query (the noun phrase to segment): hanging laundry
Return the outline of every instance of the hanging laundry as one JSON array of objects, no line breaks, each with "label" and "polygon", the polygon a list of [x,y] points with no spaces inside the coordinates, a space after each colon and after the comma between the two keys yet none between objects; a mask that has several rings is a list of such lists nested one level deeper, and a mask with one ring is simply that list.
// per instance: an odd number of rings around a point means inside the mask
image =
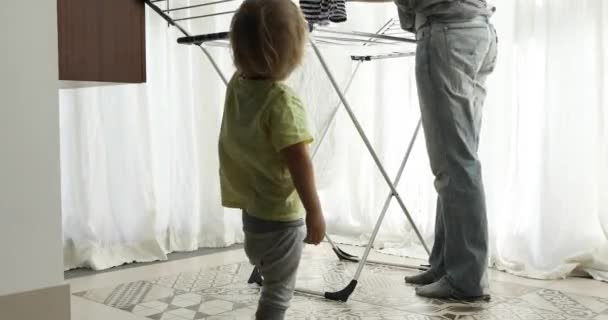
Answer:
[{"label": "hanging laundry", "polygon": [[300,7],[307,21],[314,24],[327,24],[330,22],[338,23],[347,21],[346,6],[346,0],[300,0]]}]

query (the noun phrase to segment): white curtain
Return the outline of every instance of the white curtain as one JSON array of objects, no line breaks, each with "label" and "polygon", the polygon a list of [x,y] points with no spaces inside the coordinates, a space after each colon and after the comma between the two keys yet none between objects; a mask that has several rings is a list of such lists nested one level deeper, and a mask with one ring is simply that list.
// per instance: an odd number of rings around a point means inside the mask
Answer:
[{"label": "white curtain", "polygon": [[[608,14],[608,5],[599,0],[516,1],[500,2],[494,20],[500,36],[500,64],[489,82],[481,149],[490,221],[493,263],[498,269],[536,278],[560,278],[579,266],[599,279],[608,279],[608,210],[600,205],[608,199],[608,105],[604,91],[608,93],[608,23],[601,18]],[[221,209],[219,201],[216,148],[223,97],[223,85],[199,51],[174,45],[178,34],[149,11],[148,20],[148,84],[136,86],[132,85],[63,90],[61,94],[63,199],[66,267],[87,266],[100,269],[132,261],[146,261],[166,258],[165,253],[178,250],[192,250],[200,246],[223,246],[242,240],[238,213]],[[341,242],[365,244],[389,191],[342,108],[315,158],[319,187],[331,235]],[[363,63],[347,96],[391,177],[395,175],[419,116],[412,58]],[[429,245],[433,240],[435,195],[422,135],[417,140],[399,189],[409,210]],[[317,137],[339,101],[310,51],[304,65],[289,81],[306,102]],[[419,257],[426,256],[400,209],[393,202],[375,246],[387,253]],[[396,13],[393,5],[350,4],[348,27],[373,31]],[[323,49],[341,86],[345,87],[354,66],[340,48]],[[225,48],[212,49],[226,75],[231,73],[229,53]],[[190,25],[197,31],[225,29],[225,20],[218,25]]]},{"label": "white curtain", "polygon": [[[98,87],[63,89],[60,93],[61,119],[62,193],[64,230],[65,268],[86,267],[101,269],[136,261],[165,260],[167,252],[195,250],[200,247],[219,247],[241,242],[240,216],[232,210],[223,210],[220,203],[217,156],[215,147],[220,125],[223,84],[199,52],[177,45],[176,38],[182,35],[151,11],[147,11],[147,46],[148,82],[141,85],[110,85]],[[224,66],[229,66],[229,59],[223,59]]]},{"label": "white curtain", "polygon": [[608,2],[599,0],[568,1],[564,0],[518,0],[511,5],[500,2],[496,22],[500,35],[500,62],[497,72],[490,82],[482,154],[484,160],[495,266],[518,274],[541,278],[558,278],[568,274],[575,266],[581,266],[597,278],[608,280],[608,209],[603,205],[608,199],[608,121],[608,20]]}]

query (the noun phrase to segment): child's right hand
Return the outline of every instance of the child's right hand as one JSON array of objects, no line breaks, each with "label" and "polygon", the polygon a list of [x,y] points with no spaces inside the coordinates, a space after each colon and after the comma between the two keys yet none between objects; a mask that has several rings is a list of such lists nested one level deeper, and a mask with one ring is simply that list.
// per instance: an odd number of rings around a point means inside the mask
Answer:
[{"label": "child's right hand", "polygon": [[298,193],[306,212],[307,235],[304,242],[310,244],[317,245],[324,239],[326,226],[321,206],[315,185],[313,165],[309,153],[307,144],[303,142],[282,149],[281,154],[283,155],[291,176],[294,186]]},{"label": "child's right hand", "polygon": [[323,240],[325,236],[326,226],[324,217],[322,212],[321,211],[317,212],[307,212],[306,218],[307,234],[306,238],[305,238],[304,242],[308,244],[318,245]]}]

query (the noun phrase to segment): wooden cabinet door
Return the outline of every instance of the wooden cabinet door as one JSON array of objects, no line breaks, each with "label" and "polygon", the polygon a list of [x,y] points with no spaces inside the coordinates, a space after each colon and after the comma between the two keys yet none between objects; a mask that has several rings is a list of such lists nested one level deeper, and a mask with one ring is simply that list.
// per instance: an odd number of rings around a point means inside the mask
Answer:
[{"label": "wooden cabinet door", "polygon": [[145,9],[143,0],[58,0],[59,64],[59,80],[90,81],[114,82],[123,83],[140,83],[146,81],[145,36]]}]

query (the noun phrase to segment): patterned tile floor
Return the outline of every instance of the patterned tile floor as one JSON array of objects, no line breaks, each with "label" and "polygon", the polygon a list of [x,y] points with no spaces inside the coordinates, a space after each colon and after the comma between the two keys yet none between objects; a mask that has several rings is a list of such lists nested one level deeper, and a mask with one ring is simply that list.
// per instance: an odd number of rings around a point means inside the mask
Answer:
[{"label": "patterned tile floor", "polygon": [[[287,319],[337,319],[344,320],[367,319],[371,320],[390,319],[448,319],[452,320],[479,319],[524,319],[528,320],[545,319],[585,319],[608,320],[608,299],[507,282],[493,281],[491,288],[493,296],[491,302],[463,303],[419,298],[415,296],[413,288],[403,283],[403,276],[412,271],[382,266],[367,266],[351,299],[346,303],[334,302],[311,296],[297,294],[288,313]],[[246,283],[252,269],[250,265],[244,261],[199,270],[126,283],[106,288],[78,292],[73,295],[113,308],[122,310],[143,319],[168,320],[210,320],[253,319],[260,288]],[[356,268],[356,264],[340,262],[331,254],[306,251],[298,278],[298,287],[319,291],[333,291],[341,289],[350,281]]]}]

